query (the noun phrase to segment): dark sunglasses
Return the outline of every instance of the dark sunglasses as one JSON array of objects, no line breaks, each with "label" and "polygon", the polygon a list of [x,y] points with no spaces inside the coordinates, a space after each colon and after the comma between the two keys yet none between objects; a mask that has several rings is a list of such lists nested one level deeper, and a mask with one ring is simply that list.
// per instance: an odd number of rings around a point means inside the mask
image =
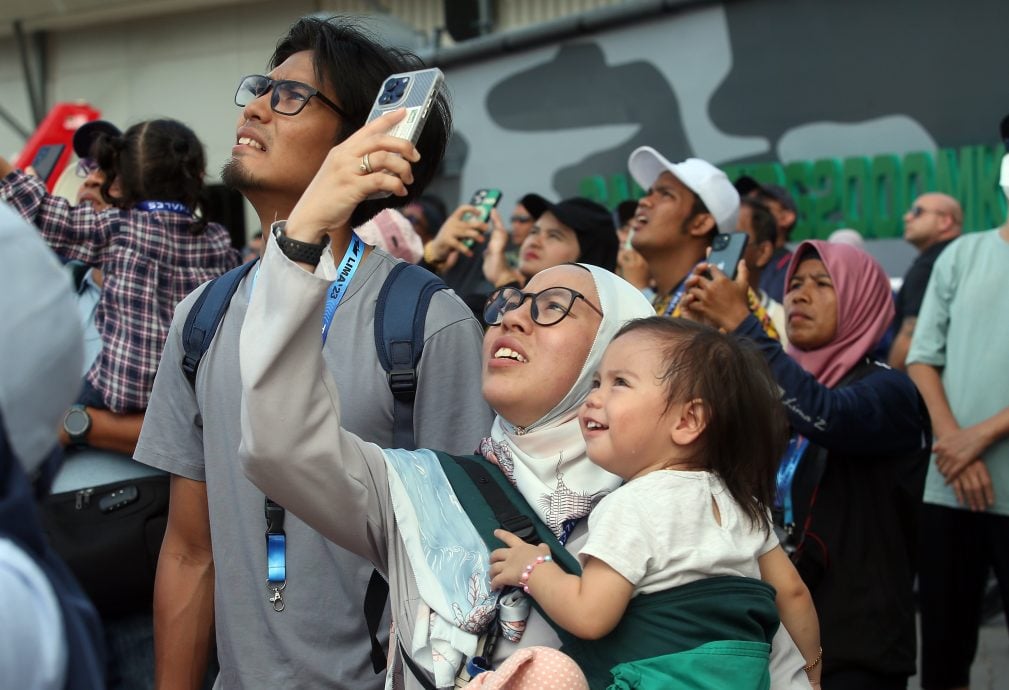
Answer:
[{"label": "dark sunglasses", "polygon": [[512,215],[510,218],[510,223],[514,224],[519,223],[529,223],[534,220],[531,216],[527,215]]},{"label": "dark sunglasses", "polygon": [[235,104],[243,108],[272,90],[270,101],[270,106],[273,111],[279,114],[292,116],[300,113],[312,97],[316,97],[331,108],[344,119],[350,119],[348,115],[335,103],[324,95],[317,89],[301,82],[289,80],[274,80],[262,75],[250,75],[242,78],[235,95]]},{"label": "dark sunglasses", "polygon": [[931,209],[927,209],[923,207],[918,205],[914,205],[907,211],[913,218],[917,218],[926,213],[944,214],[946,212]]},{"label": "dark sunglasses", "polygon": [[515,287],[505,287],[497,290],[490,295],[485,305],[483,315],[485,323],[489,326],[499,325],[507,312],[520,308],[527,299],[531,300],[531,317],[536,324],[543,326],[550,326],[560,322],[569,314],[576,300],[581,299],[602,317],[604,313],[582,294],[572,289],[564,287],[551,287],[537,293],[525,293]]}]

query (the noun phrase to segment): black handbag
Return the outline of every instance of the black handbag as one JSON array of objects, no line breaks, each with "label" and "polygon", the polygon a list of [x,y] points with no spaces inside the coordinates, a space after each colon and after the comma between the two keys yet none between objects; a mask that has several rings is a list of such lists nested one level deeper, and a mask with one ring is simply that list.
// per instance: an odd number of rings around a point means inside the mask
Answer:
[{"label": "black handbag", "polygon": [[158,556],[167,523],[170,475],[144,466],[127,456],[89,449],[68,453],[66,464],[56,479],[52,493],[44,499],[41,509],[44,527],[56,552],[64,559],[104,619],[152,611],[154,580]]}]

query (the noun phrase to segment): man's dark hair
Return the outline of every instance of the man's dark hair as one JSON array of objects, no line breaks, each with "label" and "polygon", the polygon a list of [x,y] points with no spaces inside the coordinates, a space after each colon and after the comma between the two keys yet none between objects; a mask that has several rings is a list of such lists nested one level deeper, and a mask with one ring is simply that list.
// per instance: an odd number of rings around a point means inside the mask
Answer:
[{"label": "man's dark hair", "polygon": [[714,328],[684,319],[651,317],[632,321],[621,328],[613,340],[630,333],[641,333],[653,337],[663,350],[663,368],[661,377],[666,389],[666,410],[675,404],[701,399],[708,421],[691,464],[717,474],[754,526],[769,529],[767,514],[772,505],[777,467],[787,442],[787,423],[777,386],[762,355],[746,341],[721,333]]},{"label": "man's dark hair", "polygon": [[[390,74],[425,68],[419,57],[405,50],[383,46],[346,17],[328,18],[304,17],[293,25],[286,36],[280,40],[268,64],[271,71],[295,53],[312,50],[316,78],[347,115],[334,143],[339,143],[363,126],[381,86]],[[407,197],[392,196],[362,202],[351,217],[351,225],[356,226],[365,222],[383,209],[403,206],[418,197],[435,175],[445,152],[452,125],[450,106],[444,88],[436,98],[417,144],[422,159],[412,166],[414,182],[407,186]]]},{"label": "man's dark hair", "polygon": [[617,224],[619,228],[624,225],[633,218],[636,212],[638,204],[637,200],[633,199],[620,202],[616,208]]},{"label": "man's dark hair", "polygon": [[751,221],[756,243],[771,242],[773,245],[776,241],[778,230],[777,223],[773,215],[766,205],[762,203],[758,200],[750,197],[743,197],[740,204],[751,209]]},{"label": "man's dark hair", "polygon": [[[203,182],[206,163],[203,145],[192,130],[181,122],[169,119],[157,119],[134,124],[118,137],[101,132],[91,146],[91,153],[106,178],[100,190],[106,201],[122,208],[130,208],[143,201],[153,200],[181,202],[194,212],[202,207]],[[118,179],[120,191],[119,197],[110,196],[110,188]],[[193,224],[193,232],[201,232],[205,225],[203,220]]]}]

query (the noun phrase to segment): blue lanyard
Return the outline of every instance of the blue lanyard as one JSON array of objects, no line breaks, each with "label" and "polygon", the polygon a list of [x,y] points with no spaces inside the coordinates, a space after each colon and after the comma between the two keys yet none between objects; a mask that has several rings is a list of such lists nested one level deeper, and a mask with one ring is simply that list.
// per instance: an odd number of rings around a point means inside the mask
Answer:
[{"label": "blue lanyard", "polygon": [[172,201],[143,201],[136,204],[136,208],[148,212],[163,211],[192,216],[192,211],[188,206],[180,202]]},{"label": "blue lanyard", "polygon": [[[266,535],[267,567],[267,585],[272,594],[268,599],[277,613],[285,609],[282,593],[286,586],[286,534],[283,528],[284,509],[266,497],[265,505],[267,528]],[[364,248],[364,242],[352,231],[350,242],[338,269],[337,277],[330,286],[322,319],[322,344],[325,344],[334,315],[346,291],[360,264]],[[258,267],[253,277],[253,290],[258,277]]]},{"label": "blue lanyard", "polygon": [[341,262],[337,277],[331,285],[328,294],[322,321],[322,342],[324,346],[328,336],[330,326],[336,311],[349,285],[359,266],[365,243],[352,231],[350,242]]},{"label": "blue lanyard", "polygon": [[776,493],[774,507],[784,511],[784,526],[787,527],[794,524],[794,517],[792,493],[792,483],[802,456],[809,444],[809,440],[799,434],[793,434],[789,441],[786,451],[779,466],[776,477]]}]

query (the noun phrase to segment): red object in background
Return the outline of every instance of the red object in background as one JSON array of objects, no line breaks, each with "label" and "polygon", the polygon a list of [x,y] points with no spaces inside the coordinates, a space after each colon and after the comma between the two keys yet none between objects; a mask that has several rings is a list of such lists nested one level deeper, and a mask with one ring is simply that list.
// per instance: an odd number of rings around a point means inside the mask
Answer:
[{"label": "red object in background", "polygon": [[50,193],[73,153],[72,139],[75,132],[82,124],[100,118],[100,111],[83,102],[75,103],[58,103],[50,111],[29,139],[15,162],[14,167],[22,169],[31,166],[45,183]]}]

